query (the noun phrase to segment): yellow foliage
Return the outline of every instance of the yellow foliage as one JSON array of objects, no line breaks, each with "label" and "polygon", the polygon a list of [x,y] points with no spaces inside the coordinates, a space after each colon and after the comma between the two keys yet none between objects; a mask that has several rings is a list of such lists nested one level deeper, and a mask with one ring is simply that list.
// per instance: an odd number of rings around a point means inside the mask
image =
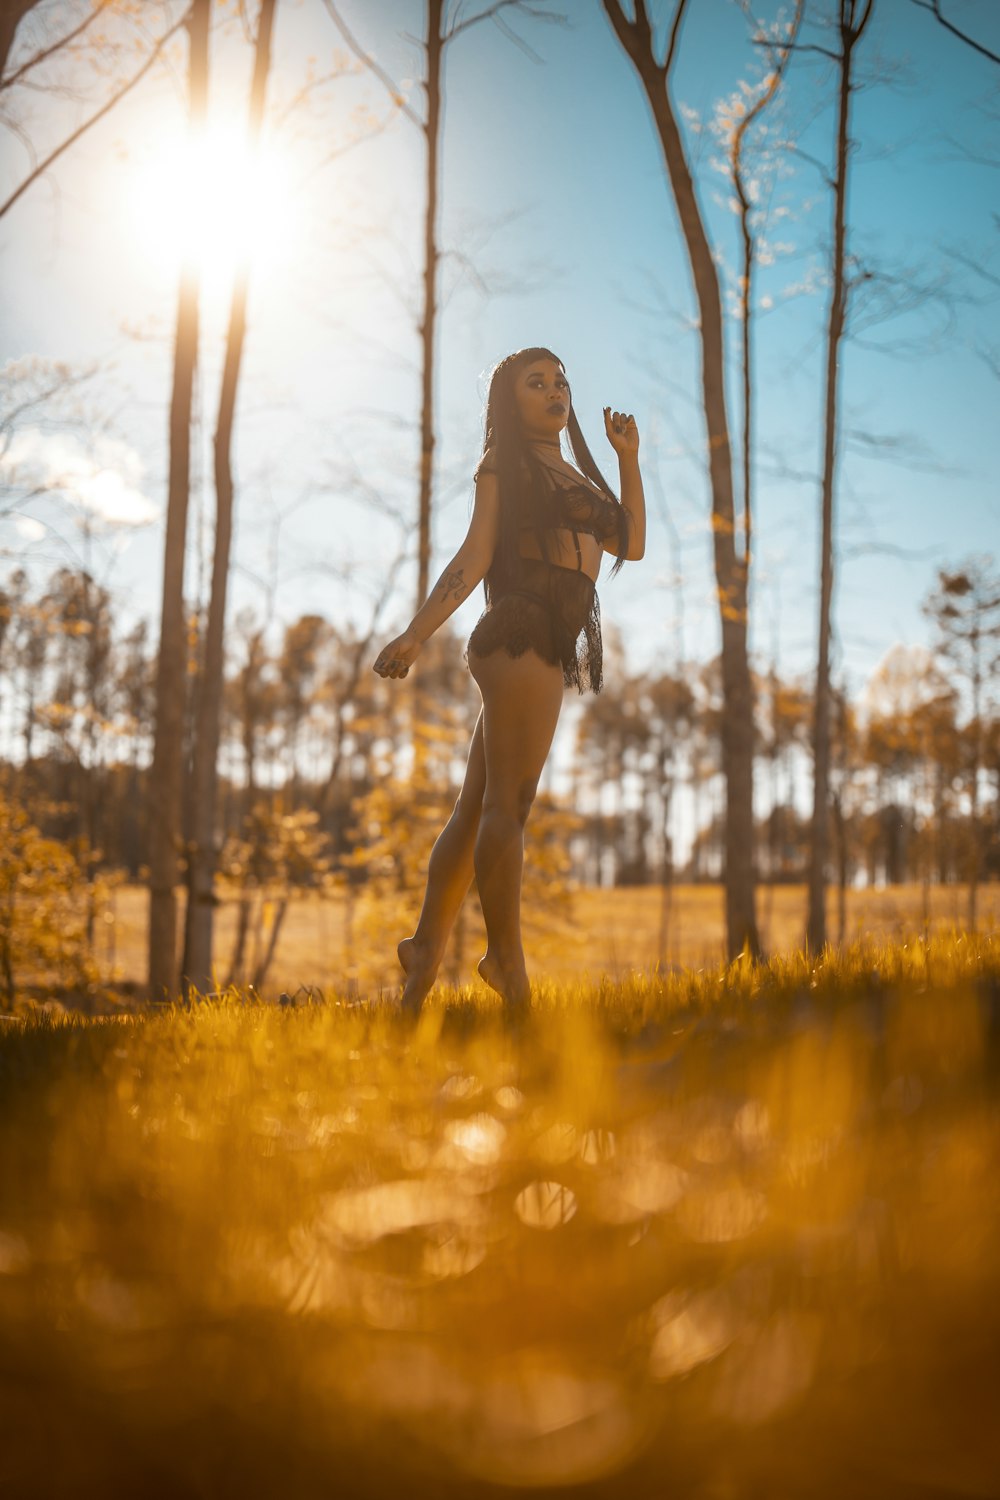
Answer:
[{"label": "yellow foliage", "polygon": [[68,981],[82,991],[93,985],[97,977],[87,940],[88,895],[90,890],[87,872],[66,844],[43,836],[23,809],[0,794],[0,991],[8,1008],[15,1004],[18,986],[28,974],[36,985],[39,981],[64,985]]}]

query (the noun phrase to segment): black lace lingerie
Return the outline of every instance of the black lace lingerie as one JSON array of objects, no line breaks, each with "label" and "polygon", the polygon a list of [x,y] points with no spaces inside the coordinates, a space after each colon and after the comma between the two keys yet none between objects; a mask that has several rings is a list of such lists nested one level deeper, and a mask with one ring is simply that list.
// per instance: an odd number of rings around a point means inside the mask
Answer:
[{"label": "black lace lingerie", "polygon": [[[483,656],[502,648],[513,659],[532,649],[549,664],[561,666],[565,685],[600,692],[603,682],[602,644],[599,603],[595,583],[582,571],[578,532],[589,534],[602,543],[616,537],[622,557],[628,546],[628,515],[618,503],[609,500],[581,481],[573,481],[561,471],[550,469],[559,523],[573,532],[579,567],[573,569],[534,558],[518,557],[517,576],[511,584],[490,587],[491,603],[471,633],[467,650]],[[522,529],[533,529],[533,522],[522,518]]]},{"label": "black lace lingerie", "polygon": [[603,682],[602,644],[599,603],[595,584],[586,573],[531,558],[520,558],[518,586],[500,593],[481,617],[469,638],[468,651],[485,656],[501,648],[514,659],[531,649],[550,664],[562,666],[564,685],[600,692]]}]

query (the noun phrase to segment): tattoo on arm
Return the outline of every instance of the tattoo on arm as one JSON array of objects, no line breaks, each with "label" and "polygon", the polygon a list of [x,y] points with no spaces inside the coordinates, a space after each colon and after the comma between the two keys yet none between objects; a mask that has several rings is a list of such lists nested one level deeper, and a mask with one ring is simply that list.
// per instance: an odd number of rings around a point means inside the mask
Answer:
[{"label": "tattoo on arm", "polygon": [[456,601],[460,601],[467,592],[467,586],[464,579],[464,568],[453,571],[446,571],[441,577],[438,582],[443,591],[440,597],[440,602],[445,603],[454,594]]}]

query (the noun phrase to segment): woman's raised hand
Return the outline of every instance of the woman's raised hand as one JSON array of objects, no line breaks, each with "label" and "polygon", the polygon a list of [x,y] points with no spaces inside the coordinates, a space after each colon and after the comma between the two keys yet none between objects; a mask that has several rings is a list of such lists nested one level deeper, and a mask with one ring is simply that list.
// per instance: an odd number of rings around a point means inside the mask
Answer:
[{"label": "woman's raised hand", "polygon": [[606,434],[613,448],[620,457],[629,454],[637,454],[639,447],[639,433],[633,414],[615,411],[605,406],[604,413]]},{"label": "woman's raised hand", "polygon": [[388,644],[379,654],[372,669],[383,678],[400,678],[406,676],[410,667],[420,653],[423,643],[414,632],[407,630]]}]

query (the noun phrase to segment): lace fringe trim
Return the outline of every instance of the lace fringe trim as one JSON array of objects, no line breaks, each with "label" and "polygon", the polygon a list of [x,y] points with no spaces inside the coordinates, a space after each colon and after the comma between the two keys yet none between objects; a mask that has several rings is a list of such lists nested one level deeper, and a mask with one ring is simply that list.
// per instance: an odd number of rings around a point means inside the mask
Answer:
[{"label": "lace fringe trim", "polygon": [[[536,591],[509,591],[500,596],[481,617],[469,638],[468,649],[485,656],[502,649],[512,658],[518,658],[530,649],[552,665],[561,666],[565,685],[599,693],[603,686],[603,654],[599,600],[591,579],[561,568],[572,582],[551,584],[548,599]],[[579,579],[589,587],[584,590]]]}]

